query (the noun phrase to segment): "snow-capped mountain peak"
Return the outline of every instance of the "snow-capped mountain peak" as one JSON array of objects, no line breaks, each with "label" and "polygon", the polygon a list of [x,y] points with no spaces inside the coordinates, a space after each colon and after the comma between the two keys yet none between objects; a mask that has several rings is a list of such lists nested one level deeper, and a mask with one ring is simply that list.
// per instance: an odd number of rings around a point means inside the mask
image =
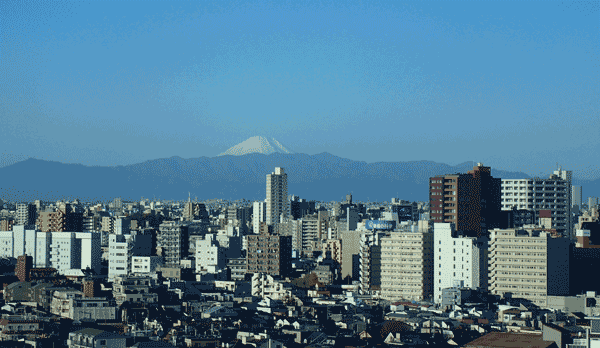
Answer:
[{"label": "snow-capped mountain peak", "polygon": [[259,153],[267,155],[274,153],[279,153],[292,154],[293,152],[284,147],[280,142],[273,138],[268,139],[268,138],[260,136],[254,136],[230,148],[226,151],[218,155],[220,156],[225,155],[232,155],[239,156],[252,153]]}]

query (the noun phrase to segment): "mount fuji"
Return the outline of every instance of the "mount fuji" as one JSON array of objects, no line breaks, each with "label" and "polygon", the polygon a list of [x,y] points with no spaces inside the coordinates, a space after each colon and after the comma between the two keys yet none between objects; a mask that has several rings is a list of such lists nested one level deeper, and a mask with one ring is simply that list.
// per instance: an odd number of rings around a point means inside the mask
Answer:
[{"label": "mount fuji", "polygon": [[259,136],[254,136],[230,148],[226,151],[217,156],[229,155],[240,156],[252,153],[258,153],[268,155],[273,153],[292,154],[294,153],[283,146],[280,142],[273,138],[269,139],[265,137]]}]

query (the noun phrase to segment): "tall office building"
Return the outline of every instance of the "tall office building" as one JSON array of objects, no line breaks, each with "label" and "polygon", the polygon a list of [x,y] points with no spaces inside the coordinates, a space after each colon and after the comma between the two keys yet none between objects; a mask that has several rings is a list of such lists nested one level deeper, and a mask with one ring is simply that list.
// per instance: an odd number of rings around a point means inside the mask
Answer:
[{"label": "tall office building", "polygon": [[582,186],[572,186],[572,192],[571,207],[578,206],[580,210],[582,207],[583,202],[582,195]]},{"label": "tall office building", "polygon": [[488,278],[487,268],[488,264],[487,249],[488,237],[472,237],[464,235],[461,231],[457,231],[452,223],[434,223],[434,303],[442,303],[442,297],[443,289],[454,287],[455,281],[462,281],[466,288],[487,290]]},{"label": "tall office building", "polygon": [[280,222],[282,217],[287,218],[289,214],[289,202],[288,197],[287,176],[284,172],[284,169],[280,167],[276,167],[274,172],[266,176],[266,223],[273,225]]},{"label": "tall office building", "polygon": [[484,167],[482,163],[478,163],[473,169],[466,174],[443,175],[430,178],[430,211],[431,219],[436,223],[454,223],[457,231],[462,231],[465,235],[476,236],[484,236],[488,234],[487,230],[498,227],[503,227],[501,216],[501,180],[491,176],[491,167]]},{"label": "tall office building", "polygon": [[571,225],[572,189],[571,182],[572,172],[559,169],[550,175],[548,179],[535,178],[525,179],[502,179],[502,210],[507,211],[514,209],[532,211],[535,218],[540,210],[550,210],[552,219],[552,228],[566,236],[572,236]]},{"label": "tall office building", "polygon": [[540,307],[546,307],[548,296],[565,296],[569,294],[570,275],[569,268],[569,246],[570,242],[568,238],[554,236],[547,232],[530,229],[496,229],[491,231],[491,237],[489,245],[489,289],[491,294],[505,296],[509,294],[514,297],[522,298],[530,300]]},{"label": "tall office building", "polygon": [[419,301],[429,299],[433,294],[433,263],[434,259],[433,242],[433,231],[427,221],[419,221],[416,225],[412,224],[407,228],[391,232],[389,237],[381,238],[381,298],[392,301],[402,299]]}]

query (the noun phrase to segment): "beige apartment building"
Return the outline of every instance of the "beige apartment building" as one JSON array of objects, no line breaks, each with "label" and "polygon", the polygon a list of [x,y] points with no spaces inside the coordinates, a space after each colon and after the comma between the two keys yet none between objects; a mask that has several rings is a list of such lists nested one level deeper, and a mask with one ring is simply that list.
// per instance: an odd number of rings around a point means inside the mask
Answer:
[{"label": "beige apartment building", "polygon": [[403,299],[419,301],[430,299],[433,293],[433,259],[434,255],[433,244],[433,231],[422,220],[417,228],[407,229],[391,232],[389,237],[381,238],[381,298],[392,301]]},{"label": "beige apartment building", "polygon": [[548,296],[563,296],[569,294],[569,238],[530,228],[523,229],[495,229],[491,231],[489,247],[489,289],[491,294],[497,295],[528,299],[540,307],[546,307]]}]

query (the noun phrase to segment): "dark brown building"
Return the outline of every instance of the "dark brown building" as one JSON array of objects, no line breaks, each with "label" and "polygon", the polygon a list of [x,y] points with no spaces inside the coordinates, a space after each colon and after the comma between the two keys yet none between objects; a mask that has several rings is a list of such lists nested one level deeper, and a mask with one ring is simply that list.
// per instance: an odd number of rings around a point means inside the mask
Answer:
[{"label": "dark brown building", "polygon": [[487,236],[489,229],[498,228],[505,228],[508,222],[501,211],[501,179],[491,177],[491,167],[485,167],[480,163],[466,174],[462,173],[458,174],[442,175],[430,178],[430,211],[431,219],[435,222],[445,222],[454,223],[457,231],[463,231],[465,235],[476,236]]},{"label": "dark brown building", "polygon": [[29,273],[32,267],[33,262],[33,258],[30,256],[26,255],[22,255],[17,257],[17,264],[15,270],[16,275],[19,279],[19,281],[23,282],[27,282],[30,278]]},{"label": "dark brown building", "polygon": [[0,221],[0,231],[12,231],[12,228],[14,224],[14,220],[10,219],[5,219]]},{"label": "dark brown building", "polygon": [[264,232],[257,235],[248,235],[247,268],[247,273],[263,273],[274,276],[287,276],[291,268],[292,240],[292,236],[282,236],[265,233]]}]

